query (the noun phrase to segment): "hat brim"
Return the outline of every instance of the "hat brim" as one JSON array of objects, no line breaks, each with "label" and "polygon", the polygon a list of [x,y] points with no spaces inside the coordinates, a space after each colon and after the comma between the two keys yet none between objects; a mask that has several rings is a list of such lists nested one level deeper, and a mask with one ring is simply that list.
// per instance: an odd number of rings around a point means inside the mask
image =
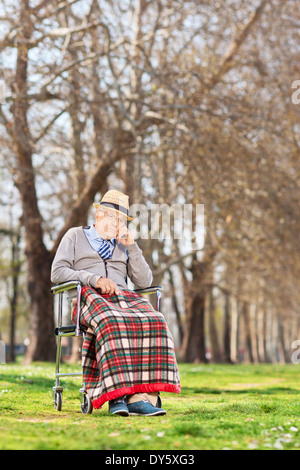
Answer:
[{"label": "hat brim", "polygon": [[125,218],[130,221],[134,219],[133,218],[116,209],[115,209],[101,205],[100,203],[93,203],[94,208],[97,209],[101,208],[104,211],[106,211],[118,214],[119,215],[123,217],[121,218]]}]

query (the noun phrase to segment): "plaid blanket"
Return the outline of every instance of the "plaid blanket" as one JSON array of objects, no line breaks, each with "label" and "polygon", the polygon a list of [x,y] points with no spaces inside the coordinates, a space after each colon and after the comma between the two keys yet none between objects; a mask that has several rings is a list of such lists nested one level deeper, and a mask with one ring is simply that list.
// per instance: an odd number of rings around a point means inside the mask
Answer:
[{"label": "plaid blanket", "polygon": [[[81,323],[88,328],[83,344],[82,353],[83,379],[94,408],[100,408],[105,402],[121,396],[137,393],[162,391],[180,393],[180,383],[174,348],[173,339],[162,314],[154,309],[149,301],[143,296],[128,290],[123,290],[119,296],[100,294],[92,288],[83,286],[81,304]],[[73,311],[73,322],[76,315],[76,304]]]}]

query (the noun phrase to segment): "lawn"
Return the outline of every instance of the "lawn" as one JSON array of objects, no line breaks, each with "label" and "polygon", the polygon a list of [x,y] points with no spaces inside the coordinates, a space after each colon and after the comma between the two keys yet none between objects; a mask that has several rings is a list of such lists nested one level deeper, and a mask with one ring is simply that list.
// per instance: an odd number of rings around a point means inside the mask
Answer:
[{"label": "lawn", "polygon": [[[18,363],[0,365],[0,450],[40,449],[77,450],[167,450],[226,449],[247,450],[251,449],[272,450],[300,450],[300,387],[299,376],[300,370],[297,365],[221,365],[179,364],[182,387],[181,395],[162,393],[163,406],[167,411],[167,416],[155,417],[121,417],[109,415],[107,403],[101,410],[94,410],[90,416],[81,413],[78,392],[81,385],[79,378],[71,377],[61,379],[64,387],[62,412],[54,410],[52,399],[52,388],[54,384],[54,363],[35,363],[27,367]],[[65,365],[64,370],[72,371],[79,369],[74,366]]]}]

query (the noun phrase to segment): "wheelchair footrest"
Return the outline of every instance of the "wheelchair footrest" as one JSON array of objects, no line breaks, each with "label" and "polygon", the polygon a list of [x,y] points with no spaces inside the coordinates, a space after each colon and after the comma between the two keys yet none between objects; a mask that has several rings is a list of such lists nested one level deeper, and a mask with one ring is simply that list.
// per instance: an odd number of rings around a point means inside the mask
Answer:
[{"label": "wheelchair footrest", "polygon": [[[55,328],[54,333],[57,337],[60,333],[62,335],[66,334],[67,335],[74,334],[75,336],[76,325],[70,325],[66,326],[63,326]],[[87,327],[80,325],[80,331],[85,333],[87,331]]]}]

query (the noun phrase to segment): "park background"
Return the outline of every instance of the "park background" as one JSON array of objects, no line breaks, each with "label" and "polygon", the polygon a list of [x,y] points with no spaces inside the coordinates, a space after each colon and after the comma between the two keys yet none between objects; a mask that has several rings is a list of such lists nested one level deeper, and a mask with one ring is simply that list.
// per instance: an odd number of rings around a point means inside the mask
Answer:
[{"label": "park background", "polygon": [[[163,285],[162,308],[175,339],[178,360],[187,363],[290,363],[300,335],[299,306],[299,230],[300,175],[299,142],[300,93],[299,36],[300,12],[295,0],[228,0],[224,1],[130,0],[99,1],[95,0],[26,0],[20,1],[2,0],[0,8],[1,36],[0,179],[1,183],[0,248],[0,338],[8,346],[7,361],[15,361],[16,345],[24,352],[26,365],[36,361],[53,361],[55,357],[54,321],[50,277],[51,263],[62,236],[70,226],[85,225],[93,220],[92,203],[113,187],[130,195],[130,204],[142,204],[150,209],[152,204],[204,205],[205,240],[201,249],[194,249],[182,239],[158,237],[136,240],[153,271],[155,285]],[[78,358],[74,347],[73,360]]]}]

